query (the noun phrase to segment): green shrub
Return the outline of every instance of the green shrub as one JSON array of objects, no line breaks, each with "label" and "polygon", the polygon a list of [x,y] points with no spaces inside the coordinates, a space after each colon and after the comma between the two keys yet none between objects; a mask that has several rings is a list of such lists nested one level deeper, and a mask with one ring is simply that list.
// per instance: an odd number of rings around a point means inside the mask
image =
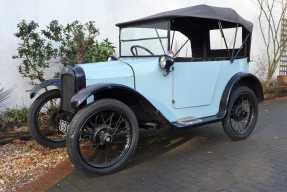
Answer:
[{"label": "green shrub", "polygon": [[59,45],[59,51],[58,53],[61,59],[61,61],[64,65],[96,62],[105,61],[114,53],[114,48],[111,43],[106,39],[101,42],[96,40],[99,35],[99,31],[96,27],[94,22],[90,21],[82,25],[79,21],[75,21],[65,26],[60,25],[57,20],[53,20],[49,25],[46,30],[42,31],[45,36],[49,39],[58,43]]},{"label": "green shrub", "polygon": [[96,27],[94,22],[90,21],[83,24],[78,21],[75,21],[66,25],[62,25],[56,20],[51,21],[47,27],[41,30],[35,21],[27,22],[24,20],[17,25],[17,31],[15,35],[19,40],[20,42],[19,46],[17,50],[18,54],[12,58],[17,59],[21,59],[21,63],[19,66],[19,72],[22,76],[31,80],[33,84],[46,80],[44,78],[45,70],[50,67],[51,61],[53,59],[58,59],[64,65],[84,63],[90,63],[104,61],[114,53],[114,48],[107,38],[103,41],[98,41],[99,31]]},{"label": "green shrub", "polygon": [[12,128],[16,128],[24,126],[28,125],[27,124],[27,120],[28,110],[27,108],[24,108],[20,109],[8,109],[0,115],[0,130],[4,131],[7,129]]},{"label": "green shrub", "polygon": [[36,22],[32,21],[28,23],[24,20],[17,25],[17,32],[15,35],[20,41],[19,47],[17,49],[18,54],[12,58],[17,59],[21,59],[21,63],[18,68],[19,72],[23,77],[28,78],[34,83],[34,81],[44,81],[44,70],[49,68],[49,62],[52,58],[56,58],[58,50],[54,48],[51,42],[43,36],[39,30],[39,26]]}]

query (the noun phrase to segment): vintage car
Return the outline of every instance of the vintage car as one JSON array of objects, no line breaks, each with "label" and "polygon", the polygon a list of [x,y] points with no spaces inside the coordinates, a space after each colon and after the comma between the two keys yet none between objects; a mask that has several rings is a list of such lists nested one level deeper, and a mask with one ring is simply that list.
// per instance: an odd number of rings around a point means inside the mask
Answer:
[{"label": "vintage car", "polygon": [[[139,128],[173,127],[181,129],[221,121],[225,132],[233,141],[245,139],[254,131],[258,116],[258,103],[264,100],[262,87],[258,78],[248,72],[250,59],[251,38],[253,25],[236,13],[233,9],[215,7],[204,5],[199,5],[161,13],[140,19],[118,24],[119,30],[119,57],[112,57],[106,62],[73,65],[73,67],[65,67],[60,79],[49,80],[35,87],[30,94],[32,98],[44,91],[33,103],[30,112],[29,119],[32,136],[42,145],[53,148],[67,146],[69,155],[75,166],[85,171],[100,174],[107,174],[121,169],[136,151],[139,137]],[[55,88],[48,89],[51,85]]]}]

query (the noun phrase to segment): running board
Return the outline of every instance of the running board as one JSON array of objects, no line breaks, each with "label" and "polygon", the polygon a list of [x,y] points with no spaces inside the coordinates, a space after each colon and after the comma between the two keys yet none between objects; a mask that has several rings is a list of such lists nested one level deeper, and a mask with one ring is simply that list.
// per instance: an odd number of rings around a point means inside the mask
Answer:
[{"label": "running board", "polygon": [[218,116],[212,116],[210,117],[194,119],[189,119],[187,118],[179,120],[178,121],[173,123],[174,126],[178,128],[181,128],[190,127],[202,125],[210,123],[217,122],[223,119],[224,118],[222,118]]}]

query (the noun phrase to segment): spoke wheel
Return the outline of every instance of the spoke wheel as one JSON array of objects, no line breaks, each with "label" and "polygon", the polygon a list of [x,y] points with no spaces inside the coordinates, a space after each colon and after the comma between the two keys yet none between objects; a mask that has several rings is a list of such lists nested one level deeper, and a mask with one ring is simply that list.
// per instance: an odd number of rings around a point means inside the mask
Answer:
[{"label": "spoke wheel", "polygon": [[131,127],[127,118],[124,114],[116,111],[100,111],[90,117],[81,129],[80,134],[78,138],[80,154],[83,160],[87,162],[90,166],[98,168],[110,167],[119,161],[128,151],[131,145],[132,133]]},{"label": "spoke wheel", "polygon": [[116,100],[110,99],[103,99],[85,108],[76,114],[71,123],[68,133],[67,141],[68,153],[73,163],[79,168],[85,171],[100,174],[105,174],[113,172],[123,167],[134,152],[136,148],[138,139],[138,124],[134,114],[128,106]]},{"label": "spoke wheel", "polygon": [[247,87],[240,87],[233,91],[231,95],[229,104],[227,114],[224,120],[223,121],[223,127],[226,134],[233,140],[240,140],[245,139],[251,135],[255,128],[258,117],[258,103],[257,98],[253,91]]},{"label": "spoke wheel", "polygon": [[251,102],[250,99],[250,97],[246,94],[239,96],[232,107],[231,112],[231,117],[230,115],[231,121],[231,125],[233,129],[238,131],[240,134],[244,134],[247,130],[248,132],[248,128],[252,122],[252,120],[254,117],[254,107]]},{"label": "spoke wheel", "polygon": [[60,90],[52,90],[46,92],[37,98],[33,103],[30,110],[29,115],[29,125],[33,138],[40,144],[46,147],[54,148],[63,147],[65,146],[65,135],[68,125],[65,114],[61,113],[60,106],[61,99],[60,98]]},{"label": "spoke wheel", "polygon": [[60,130],[59,127],[61,118],[60,117],[60,98],[54,98],[50,100],[49,100],[45,103],[43,103],[43,107],[39,107],[39,110],[37,114],[37,126],[42,136],[47,138],[48,140],[56,142],[60,142],[65,140],[65,133]]}]

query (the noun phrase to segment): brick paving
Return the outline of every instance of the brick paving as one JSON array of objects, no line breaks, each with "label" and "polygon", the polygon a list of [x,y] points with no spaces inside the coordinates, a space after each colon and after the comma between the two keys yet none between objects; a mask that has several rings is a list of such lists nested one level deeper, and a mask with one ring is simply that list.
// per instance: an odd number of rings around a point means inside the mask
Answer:
[{"label": "brick paving", "polygon": [[236,142],[230,141],[224,134],[220,124],[214,124],[198,128],[194,128],[186,130],[172,130],[159,133],[161,139],[153,138],[143,138],[138,151],[134,159],[127,168],[122,171],[112,175],[102,176],[88,176],[80,172],[76,171],[61,181],[48,191],[55,192],[67,191],[71,192],[86,191],[115,192],[206,192],[276,192],[287,192],[287,99],[271,101],[266,102],[260,106],[261,113],[256,131],[250,138],[244,141]]}]

